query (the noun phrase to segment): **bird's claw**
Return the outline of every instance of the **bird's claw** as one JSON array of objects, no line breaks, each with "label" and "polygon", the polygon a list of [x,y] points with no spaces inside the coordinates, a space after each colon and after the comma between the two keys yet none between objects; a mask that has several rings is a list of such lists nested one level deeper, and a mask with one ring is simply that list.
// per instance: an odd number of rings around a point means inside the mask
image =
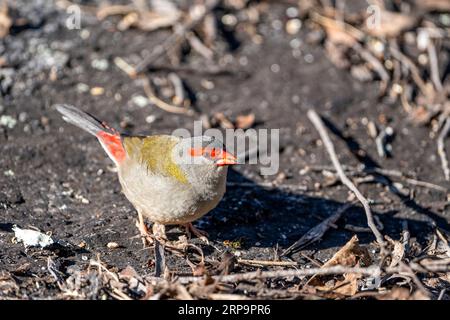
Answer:
[{"label": "bird's claw", "polygon": [[185,225],[188,236],[192,235],[191,234],[191,233],[197,237],[205,243],[209,245],[208,234],[208,233],[195,227],[192,223],[189,223]]},{"label": "bird's claw", "polygon": [[141,238],[143,243],[144,248],[153,245],[154,242],[152,234],[149,232],[147,226],[146,227],[145,223],[142,223],[138,220],[136,223],[136,227],[137,227],[140,233]]}]

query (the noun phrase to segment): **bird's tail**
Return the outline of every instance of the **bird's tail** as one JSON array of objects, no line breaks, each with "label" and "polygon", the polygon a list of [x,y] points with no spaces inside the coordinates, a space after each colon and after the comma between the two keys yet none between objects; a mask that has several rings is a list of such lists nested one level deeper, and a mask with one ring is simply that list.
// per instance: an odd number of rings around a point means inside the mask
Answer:
[{"label": "bird's tail", "polygon": [[75,107],[70,105],[64,105],[60,104],[55,106],[58,112],[62,114],[65,121],[75,125],[93,135],[97,136],[98,133],[106,129],[102,123],[97,119],[91,115],[87,113],[82,111]]},{"label": "bird's tail", "polygon": [[125,151],[121,139],[120,133],[108,126],[103,122],[100,121],[93,116],[73,106],[63,104],[59,104],[54,107],[62,114],[65,121],[75,125],[93,135],[97,137],[110,158],[118,165],[125,157]]}]

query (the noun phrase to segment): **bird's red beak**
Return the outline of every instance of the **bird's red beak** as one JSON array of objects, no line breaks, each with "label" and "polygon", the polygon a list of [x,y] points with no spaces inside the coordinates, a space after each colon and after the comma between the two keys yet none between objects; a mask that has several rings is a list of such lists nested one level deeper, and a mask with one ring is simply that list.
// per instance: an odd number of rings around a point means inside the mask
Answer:
[{"label": "bird's red beak", "polygon": [[232,154],[224,150],[223,149],[219,158],[216,162],[217,167],[218,166],[233,165],[238,163],[238,161],[236,157]]}]

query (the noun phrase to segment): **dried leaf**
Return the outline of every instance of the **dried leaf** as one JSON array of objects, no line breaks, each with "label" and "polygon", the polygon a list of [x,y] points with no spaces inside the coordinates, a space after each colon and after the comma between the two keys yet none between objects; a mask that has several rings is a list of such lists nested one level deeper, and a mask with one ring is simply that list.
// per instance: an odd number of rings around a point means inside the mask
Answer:
[{"label": "dried leaf", "polygon": [[255,121],[255,114],[253,113],[249,113],[251,114],[237,116],[235,123],[236,128],[245,129],[252,127]]},{"label": "dried leaf", "polygon": [[349,47],[351,47],[356,43],[356,39],[353,36],[346,32],[340,29],[333,26],[325,26],[325,29],[327,36],[328,41],[330,41],[335,44],[343,44]]},{"label": "dried leaf", "polygon": [[345,274],[344,276],[344,280],[336,282],[335,289],[333,289],[334,292],[346,296],[351,296],[355,295],[358,291],[358,281],[361,277],[361,275],[352,273],[353,274]]},{"label": "dried leaf", "polygon": [[135,9],[134,7],[130,5],[107,5],[105,6],[101,6],[97,11],[96,15],[98,20],[102,20],[110,16],[115,15],[126,15],[136,10]]},{"label": "dried leaf", "polygon": [[5,36],[9,34],[10,27],[12,26],[12,21],[8,14],[8,7],[5,1],[2,5],[0,8],[0,38],[4,38]]},{"label": "dried leaf", "polygon": [[395,37],[399,35],[404,31],[409,29],[415,26],[417,22],[416,16],[401,14],[393,12],[387,11],[383,11],[379,15],[380,19],[378,23],[376,22],[365,27],[366,32],[373,36],[382,37]]},{"label": "dried leaf", "polygon": [[400,287],[396,287],[394,288],[388,292],[382,295],[377,296],[377,299],[382,300],[429,300],[429,298],[424,295],[420,290],[418,290],[412,293],[408,289]]},{"label": "dried leaf", "polygon": [[420,106],[416,108],[413,108],[411,113],[410,113],[409,117],[414,124],[419,125],[423,125],[427,124],[431,121],[432,115],[433,115],[431,111],[426,108],[422,106]]},{"label": "dried leaf", "polygon": [[391,259],[392,259],[389,266],[394,267],[400,263],[403,259],[405,255],[405,246],[401,242],[394,240],[389,237],[385,236],[391,245],[393,245],[393,249],[391,255]]},{"label": "dried leaf", "polygon": [[177,22],[181,15],[178,11],[173,13],[159,12],[155,12],[149,11],[141,14],[136,24],[136,27],[142,30],[147,31],[151,31],[156,30],[160,28],[169,27],[173,25]]},{"label": "dried leaf", "polygon": [[[325,295],[330,298],[335,298],[341,296],[351,296],[357,293],[358,289],[358,282],[361,277],[361,274],[344,274],[343,278],[335,278],[332,286],[325,284],[330,280],[330,276],[313,276],[308,282],[309,285],[315,286],[317,290],[324,291]],[[371,264],[371,259],[367,250],[359,246],[359,241],[356,235],[355,235],[327,262],[321,267],[324,268],[339,265],[351,267],[360,266],[367,266]]]},{"label": "dried leaf", "polygon": [[135,27],[145,31],[153,31],[162,28],[172,26],[180,19],[181,13],[175,5],[171,2],[163,0],[152,1],[153,6],[151,10],[147,10],[143,7],[138,7],[130,5],[114,5],[104,6],[97,10],[97,19],[102,20],[109,16],[116,15],[124,15],[123,19],[118,23],[118,29],[122,31],[126,30],[132,27]]},{"label": "dried leaf", "polygon": [[450,1],[446,0],[415,0],[415,5],[418,7],[427,11],[435,11],[446,12],[450,11]]},{"label": "dried leaf", "polygon": [[234,129],[234,125],[233,124],[223,113],[219,112],[214,115],[214,117],[222,128],[227,129]]},{"label": "dried leaf", "polygon": [[120,278],[134,278],[141,279],[140,277],[133,267],[129,266],[128,266],[120,272],[119,275]]},{"label": "dried leaf", "polygon": [[356,266],[359,262],[363,266],[367,266],[371,264],[371,259],[367,250],[367,249],[359,247],[359,238],[355,235],[328,261],[321,268],[331,267],[330,266],[340,265],[352,267]]}]

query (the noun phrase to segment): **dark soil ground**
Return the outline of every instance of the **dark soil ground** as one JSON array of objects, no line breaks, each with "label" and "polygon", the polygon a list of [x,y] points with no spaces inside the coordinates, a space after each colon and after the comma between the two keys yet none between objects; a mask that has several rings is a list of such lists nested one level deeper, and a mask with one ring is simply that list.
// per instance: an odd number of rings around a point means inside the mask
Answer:
[{"label": "dark soil ground", "polygon": [[[13,27],[0,44],[0,58],[7,60],[0,70],[0,116],[12,116],[14,125],[0,125],[0,280],[10,281],[0,289],[0,298],[59,298],[62,294],[48,268],[49,256],[65,278],[76,270],[84,270],[92,259],[101,261],[111,270],[119,271],[131,265],[141,276],[154,274],[154,248],[143,248],[135,223],[137,213],[122,193],[113,165],[94,138],[63,121],[52,105],[56,103],[72,104],[95,115],[112,126],[134,134],[169,133],[178,127],[192,129],[194,117],[169,113],[150,104],[143,107],[136,104],[136,96],[145,96],[139,80],[132,80],[113,63],[114,58],[119,56],[133,64],[145,50],[150,51],[172,33],[167,29],[149,32],[132,29],[123,32],[116,30],[117,18],[112,17],[100,22],[93,15],[82,14],[81,30],[70,30],[65,27],[66,13],[51,1],[10,1],[10,16],[27,18],[26,24]],[[430,137],[430,128],[412,125],[399,104],[389,104],[379,97],[379,81],[361,82],[330,62],[321,43],[307,41],[310,31],[305,25],[296,36],[276,27],[278,21],[285,21],[288,4],[270,3],[271,9],[262,17],[258,27],[263,39],[262,44],[255,44],[248,35],[237,30],[219,35],[218,58],[209,63],[195,52],[186,52],[180,65],[174,67],[167,57],[163,57],[145,73],[150,77],[165,79],[170,72],[177,72],[189,92],[195,108],[210,116],[222,111],[230,119],[252,112],[257,116],[254,128],[280,128],[280,176],[260,177],[258,165],[241,165],[232,168],[226,195],[218,207],[195,224],[209,233],[210,245],[203,244],[199,239],[189,240],[203,249],[209,266],[222,260],[226,251],[242,259],[271,260],[310,229],[348,202],[349,190],[339,183],[329,185],[321,170],[306,169],[332,165],[317,133],[306,116],[307,109],[314,108],[326,121],[342,164],[356,167],[362,164],[400,171],[446,188],[450,185],[444,178],[436,147],[435,137]],[[373,202],[372,209],[383,226],[382,233],[397,240],[406,226],[418,247],[425,248],[433,238],[436,227],[449,232],[448,193],[411,185],[400,179],[393,179],[402,185],[406,194],[402,199],[380,183],[361,183],[358,188]],[[366,227],[364,210],[356,203],[322,239],[285,259],[300,262],[301,268],[315,266],[312,261],[325,262],[355,234],[346,225]],[[66,243],[68,247],[40,249],[14,242],[13,224],[26,228],[37,228]],[[395,131],[391,158],[378,157],[374,141],[367,133],[366,120],[391,126]],[[167,269],[176,274],[192,274],[185,258],[167,253]],[[370,232],[356,232],[361,244],[375,254],[374,237]],[[237,264],[231,273],[257,270],[255,267]],[[290,41],[300,39],[300,55],[293,54]],[[173,226],[167,234],[175,240],[184,230]],[[91,63],[103,59],[108,62],[105,70],[97,70]],[[285,290],[295,287],[296,282],[282,281],[276,287]],[[276,180],[281,187],[262,188],[257,184]],[[104,87],[104,94],[93,96],[89,90],[94,87]],[[256,293],[237,288],[237,293],[255,297]],[[106,246],[110,241],[119,244],[119,248],[111,249]],[[205,79],[213,83],[213,87],[205,90]],[[100,298],[104,292],[100,292],[87,298]],[[437,294],[443,286],[437,286],[432,293]],[[155,116],[154,122],[148,123],[149,116]],[[299,186],[297,190],[282,185]],[[213,68],[226,71],[216,73]]]}]

